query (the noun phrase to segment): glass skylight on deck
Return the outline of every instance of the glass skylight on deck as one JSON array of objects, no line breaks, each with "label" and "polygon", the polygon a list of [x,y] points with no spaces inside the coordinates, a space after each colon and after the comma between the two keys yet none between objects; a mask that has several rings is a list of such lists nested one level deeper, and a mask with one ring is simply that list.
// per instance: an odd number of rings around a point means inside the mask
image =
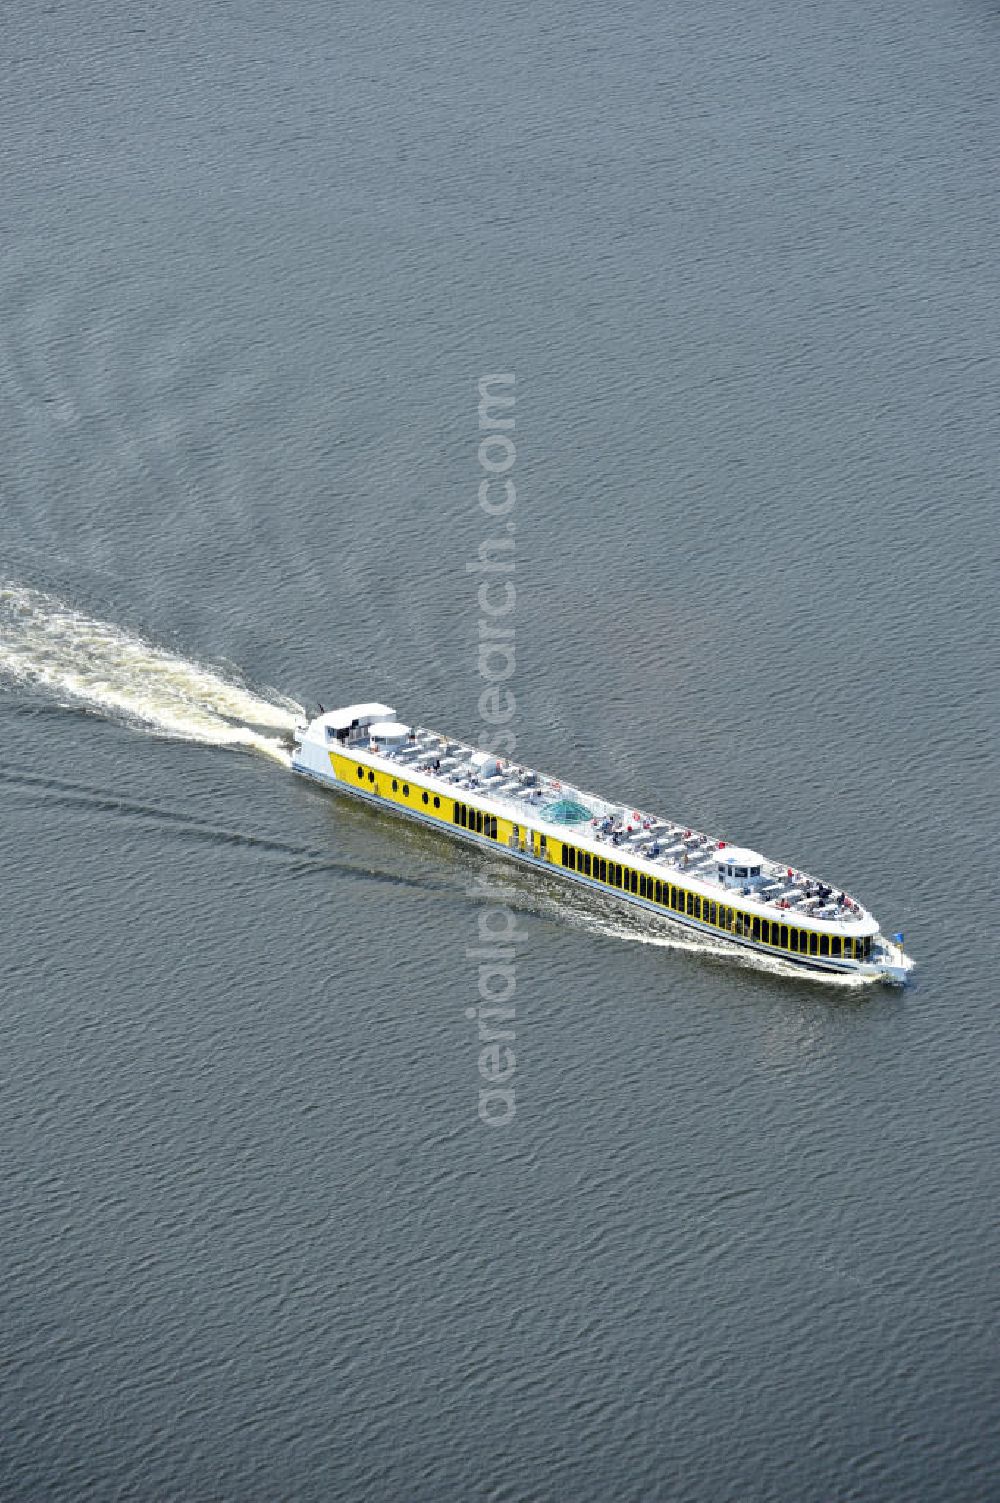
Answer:
[{"label": "glass skylight on deck", "polygon": [[569,799],[561,799],[543,806],[542,812],[548,819],[555,823],[571,825],[589,821],[592,817],[591,811],[576,801]]}]

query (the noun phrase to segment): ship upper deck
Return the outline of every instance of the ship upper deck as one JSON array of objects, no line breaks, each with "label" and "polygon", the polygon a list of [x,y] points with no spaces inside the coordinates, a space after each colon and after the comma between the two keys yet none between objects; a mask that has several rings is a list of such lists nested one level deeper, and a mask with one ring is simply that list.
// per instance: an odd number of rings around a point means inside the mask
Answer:
[{"label": "ship upper deck", "polygon": [[[345,711],[323,715],[307,729],[317,729],[327,745],[337,745],[369,764],[405,769],[424,786],[467,801],[511,821],[708,896],[807,928],[826,929],[833,925],[848,933],[877,934],[879,926],[870,913],[845,891],[785,863],[769,859],[674,820],[615,803],[519,763],[506,762],[475,747],[421,726],[412,728],[388,720],[383,727],[395,734],[380,740],[373,716],[363,716],[368,724],[345,724]],[[393,715],[388,706],[351,707]]]}]

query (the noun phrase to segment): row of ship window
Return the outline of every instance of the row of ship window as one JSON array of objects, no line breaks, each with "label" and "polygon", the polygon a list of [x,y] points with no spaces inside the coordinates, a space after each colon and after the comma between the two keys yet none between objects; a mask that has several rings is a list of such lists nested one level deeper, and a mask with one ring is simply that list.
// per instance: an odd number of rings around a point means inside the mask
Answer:
[{"label": "row of ship window", "polygon": [[[421,797],[423,804],[427,805],[432,802],[435,809],[440,809],[441,801],[439,796],[435,795],[431,798],[427,791],[421,790]],[[356,770],[359,781],[365,781],[365,769],[362,765],[358,765]],[[404,797],[410,797],[410,785],[404,781],[402,785],[402,793]],[[393,777],[391,787],[393,793],[399,792],[400,787],[399,780]],[[376,784],[376,775],[374,770],[368,770],[367,779],[372,784]]]},{"label": "row of ship window", "polygon": [[485,813],[480,809],[456,801],[453,811],[453,820],[455,824],[479,834],[484,834],[494,840],[498,839],[498,821],[496,816]]},{"label": "row of ship window", "polygon": [[829,958],[870,959],[872,937],[858,938],[802,929],[784,922],[750,914],[606,859],[564,844],[560,861],[564,867],[614,888],[659,904],[667,909],[721,929],[728,933],[798,954]]}]

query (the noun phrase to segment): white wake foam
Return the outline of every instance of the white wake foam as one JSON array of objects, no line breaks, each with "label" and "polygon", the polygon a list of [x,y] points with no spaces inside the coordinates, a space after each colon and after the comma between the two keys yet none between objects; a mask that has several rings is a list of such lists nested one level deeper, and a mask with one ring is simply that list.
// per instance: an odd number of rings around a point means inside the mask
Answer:
[{"label": "white wake foam", "polygon": [[150,643],[137,634],[88,615],[47,594],[14,584],[0,587],[0,679],[47,689],[55,700],[68,699],[152,733],[215,745],[249,747],[288,765],[290,755],[282,737],[265,734],[268,730],[290,732],[303,713],[302,706],[278,694],[258,695],[220,672]]}]

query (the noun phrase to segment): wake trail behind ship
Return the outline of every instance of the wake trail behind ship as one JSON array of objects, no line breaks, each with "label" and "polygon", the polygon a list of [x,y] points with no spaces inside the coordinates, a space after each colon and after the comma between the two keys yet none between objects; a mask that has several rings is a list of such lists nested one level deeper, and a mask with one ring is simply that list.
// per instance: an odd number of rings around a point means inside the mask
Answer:
[{"label": "wake trail behind ship", "polygon": [[[246,747],[291,767],[290,734],[306,715],[302,705],[273,691],[255,692],[220,671],[153,644],[134,632],[88,615],[50,595],[16,584],[0,585],[0,680],[41,692],[51,703],[72,703],[150,734],[224,747]],[[673,933],[670,927],[621,914],[607,915],[569,893],[541,897],[525,888],[524,908],[559,917],[610,938],[711,955],[802,979],[810,973],[750,951],[734,957],[731,948],[715,946],[699,935]],[[846,985],[861,984],[855,977],[808,977]],[[321,852],[300,852],[312,865]],[[68,794],[79,797],[84,790],[73,785]],[[229,837],[261,842],[229,832]]]},{"label": "wake trail behind ship", "polygon": [[45,593],[14,584],[0,586],[0,680],[41,690],[58,702],[69,701],[152,734],[220,746],[249,748],[291,766],[286,738],[305,713],[298,703],[274,692],[256,693],[218,671],[153,644],[138,634],[86,614]]}]

